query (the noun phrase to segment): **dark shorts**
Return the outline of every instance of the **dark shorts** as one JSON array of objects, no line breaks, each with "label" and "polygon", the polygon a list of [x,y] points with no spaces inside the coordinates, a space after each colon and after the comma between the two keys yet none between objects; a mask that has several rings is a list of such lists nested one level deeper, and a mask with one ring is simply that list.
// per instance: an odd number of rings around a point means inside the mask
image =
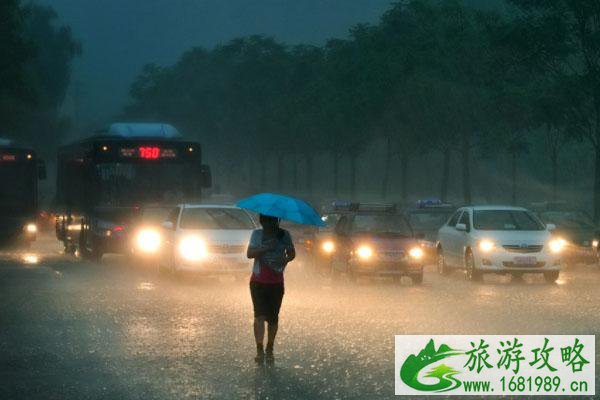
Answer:
[{"label": "dark shorts", "polygon": [[284,284],[263,284],[256,282],[250,282],[250,289],[255,318],[260,317],[264,317],[267,322],[272,323],[278,323],[278,317],[284,293]]}]

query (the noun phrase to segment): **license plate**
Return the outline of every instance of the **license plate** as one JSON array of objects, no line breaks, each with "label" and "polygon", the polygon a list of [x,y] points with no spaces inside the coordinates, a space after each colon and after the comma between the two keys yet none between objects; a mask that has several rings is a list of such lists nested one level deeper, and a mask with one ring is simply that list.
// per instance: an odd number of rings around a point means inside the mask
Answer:
[{"label": "license plate", "polygon": [[537,262],[537,258],[532,256],[525,256],[521,257],[515,257],[513,262],[517,265],[535,265]]}]

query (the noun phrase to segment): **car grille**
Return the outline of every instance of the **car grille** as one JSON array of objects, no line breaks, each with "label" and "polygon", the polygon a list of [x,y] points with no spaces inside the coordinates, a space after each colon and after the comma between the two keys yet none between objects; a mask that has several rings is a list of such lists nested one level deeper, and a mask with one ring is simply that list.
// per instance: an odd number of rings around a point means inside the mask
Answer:
[{"label": "car grille", "polygon": [[530,264],[532,265],[527,264],[525,265],[521,264],[517,264],[513,262],[506,262],[506,261],[502,263],[504,267],[512,268],[513,267],[520,268],[518,267],[527,268],[541,268],[545,266],[547,264],[544,262],[538,262],[535,264]]},{"label": "car grille", "polygon": [[538,253],[542,251],[543,247],[543,245],[528,245],[524,246],[518,245],[503,245],[504,249],[510,252],[517,253]]},{"label": "car grille", "polygon": [[212,253],[219,254],[225,254],[242,253],[246,250],[246,246],[242,245],[213,245],[210,249]]}]

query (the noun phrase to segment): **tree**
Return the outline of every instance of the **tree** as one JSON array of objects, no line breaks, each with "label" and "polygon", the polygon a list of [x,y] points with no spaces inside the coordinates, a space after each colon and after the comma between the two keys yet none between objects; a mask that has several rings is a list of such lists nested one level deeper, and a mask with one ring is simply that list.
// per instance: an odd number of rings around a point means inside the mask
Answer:
[{"label": "tree", "polygon": [[530,57],[542,71],[552,78],[552,86],[563,87],[563,95],[570,101],[562,103],[568,106],[565,110],[570,130],[590,143],[595,155],[595,164],[593,196],[594,219],[600,222],[600,22],[600,6],[596,0],[558,0],[554,1],[530,0],[510,0],[521,11],[519,16],[527,42],[522,42],[523,47],[530,50]]}]

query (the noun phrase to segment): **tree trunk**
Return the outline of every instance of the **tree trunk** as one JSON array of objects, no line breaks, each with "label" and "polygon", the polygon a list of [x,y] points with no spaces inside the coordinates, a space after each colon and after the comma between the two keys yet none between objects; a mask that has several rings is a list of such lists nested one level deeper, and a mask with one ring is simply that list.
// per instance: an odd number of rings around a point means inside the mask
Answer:
[{"label": "tree trunk", "polygon": [[600,146],[595,146],[595,165],[594,188],[593,203],[594,209],[594,219],[596,223],[600,222]]},{"label": "tree trunk", "polygon": [[448,193],[450,175],[451,159],[451,151],[449,148],[444,150],[443,155],[443,164],[441,185],[440,196],[441,201],[446,202]]},{"label": "tree trunk", "polygon": [[247,186],[248,192],[255,192],[256,186],[256,181],[255,160],[253,156],[250,156],[248,159],[249,178],[247,181]]},{"label": "tree trunk", "polygon": [[409,156],[404,150],[401,155],[400,165],[401,169],[400,173],[401,175],[401,198],[403,202],[407,202],[408,192],[408,180],[409,160]]},{"label": "tree trunk", "polygon": [[294,193],[297,194],[298,190],[298,164],[297,155],[298,154],[294,153],[292,159],[292,180]]},{"label": "tree trunk", "polygon": [[386,142],[385,157],[384,163],[384,167],[381,191],[381,198],[386,200],[388,193],[389,179],[390,175],[392,152],[391,139],[388,135]]},{"label": "tree trunk", "polygon": [[470,133],[465,133],[462,134],[461,142],[462,164],[462,175],[463,199],[466,204],[471,204],[472,200],[471,185],[470,158]]},{"label": "tree trunk", "polygon": [[284,176],[284,156],[281,152],[278,156],[278,161],[277,182],[277,189],[280,193],[283,192]]},{"label": "tree trunk", "polygon": [[351,199],[356,202],[356,170],[357,156],[355,155],[351,155],[350,158],[350,187]]},{"label": "tree trunk", "polygon": [[517,201],[517,153],[515,150],[511,155],[512,159],[511,160],[511,170],[512,192],[512,197],[511,201],[512,205],[516,205]]},{"label": "tree trunk", "polygon": [[551,159],[552,177],[552,198],[555,203],[558,198],[558,149],[553,148],[550,155]]},{"label": "tree trunk", "polygon": [[266,171],[267,161],[265,156],[264,155],[260,157],[260,187],[262,191],[266,191],[267,180]]},{"label": "tree trunk", "polygon": [[337,198],[339,194],[339,155],[336,150],[333,154],[333,180],[334,178],[333,186],[334,196]]},{"label": "tree trunk", "polygon": [[306,187],[307,195],[310,197],[308,198],[312,197],[313,191],[313,159],[312,154],[308,153],[307,153],[305,157],[306,165]]}]

